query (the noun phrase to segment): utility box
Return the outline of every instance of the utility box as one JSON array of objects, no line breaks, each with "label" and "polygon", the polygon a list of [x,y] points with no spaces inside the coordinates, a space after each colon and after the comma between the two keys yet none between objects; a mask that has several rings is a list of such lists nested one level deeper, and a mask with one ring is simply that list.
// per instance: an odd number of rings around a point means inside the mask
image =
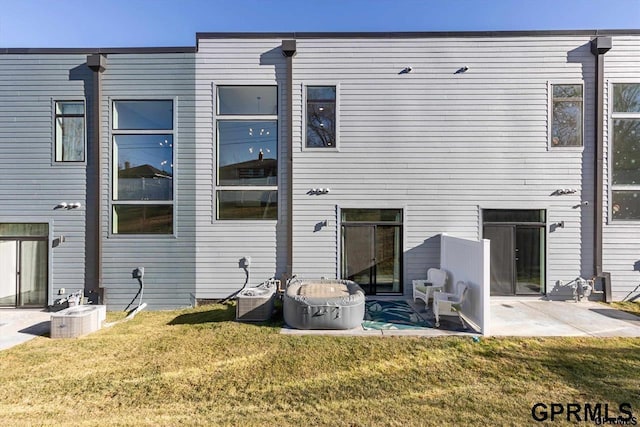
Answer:
[{"label": "utility box", "polygon": [[102,305],[81,305],[68,308],[51,314],[51,338],[73,338],[82,336],[96,331],[100,329],[106,317],[106,306]]},{"label": "utility box", "polygon": [[236,316],[236,321],[257,322],[268,321],[272,315],[274,307],[274,303],[276,292],[276,286],[270,283],[266,283],[255,287],[246,288],[239,293],[237,297]]}]

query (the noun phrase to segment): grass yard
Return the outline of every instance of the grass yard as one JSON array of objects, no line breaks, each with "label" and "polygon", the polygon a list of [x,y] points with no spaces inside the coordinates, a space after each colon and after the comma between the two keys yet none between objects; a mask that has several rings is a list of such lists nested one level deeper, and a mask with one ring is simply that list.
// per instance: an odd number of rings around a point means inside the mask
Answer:
[{"label": "grass yard", "polygon": [[531,418],[531,407],[536,403],[610,403],[610,413],[618,413],[618,404],[630,402],[635,416],[640,418],[640,339],[547,338],[533,339],[490,338],[475,342],[470,337],[456,338],[293,336],[279,334],[279,325],[264,326],[233,322],[235,307],[216,305],[178,311],[142,312],[133,320],[79,339],[57,340],[38,338],[0,354],[0,425],[298,425],[410,426],[419,425],[540,425]]}]

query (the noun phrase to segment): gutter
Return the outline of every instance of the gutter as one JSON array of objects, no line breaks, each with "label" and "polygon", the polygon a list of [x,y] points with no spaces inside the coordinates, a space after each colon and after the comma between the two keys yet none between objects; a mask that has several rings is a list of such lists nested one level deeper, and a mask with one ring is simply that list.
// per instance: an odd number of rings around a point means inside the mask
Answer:
[{"label": "gutter", "polygon": [[603,229],[604,219],[603,215],[604,195],[604,88],[605,84],[604,77],[604,55],[612,48],[612,40],[610,36],[600,36],[591,40],[591,52],[595,57],[596,102],[595,121],[596,148],[595,157],[595,171],[594,236],[594,279],[603,279],[604,302],[611,302],[612,298],[610,273],[603,271]]},{"label": "gutter", "polygon": [[286,59],[286,78],[287,102],[286,106],[287,110],[287,152],[288,156],[287,167],[287,181],[288,185],[287,192],[287,213],[285,219],[287,226],[287,257],[285,277],[285,281],[293,276],[293,178],[293,82],[293,57],[296,53],[296,40],[282,40],[282,52]]},{"label": "gutter", "polygon": [[102,161],[101,138],[101,129],[102,75],[106,68],[106,57],[102,54],[95,54],[87,55],[87,66],[93,71],[92,96],[91,110],[92,114],[92,124],[89,142],[92,148],[90,161],[94,168],[93,207],[93,217],[86,220],[94,226],[93,253],[93,260],[88,259],[87,262],[94,262],[94,269],[93,267],[94,277],[86,278],[85,290],[96,295],[98,300],[94,303],[103,304],[102,258],[102,239],[101,216],[101,169]]}]

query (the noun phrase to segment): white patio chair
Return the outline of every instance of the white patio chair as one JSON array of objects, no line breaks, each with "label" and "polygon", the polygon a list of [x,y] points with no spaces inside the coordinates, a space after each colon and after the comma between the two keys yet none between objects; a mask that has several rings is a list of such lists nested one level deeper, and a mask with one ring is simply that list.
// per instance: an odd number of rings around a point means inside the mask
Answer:
[{"label": "white patio chair", "polygon": [[427,272],[427,280],[413,280],[413,299],[414,303],[418,299],[422,299],[425,303],[426,306],[430,297],[435,290],[442,290],[446,284],[447,278],[447,273],[443,270],[435,268],[430,268]]},{"label": "white patio chair", "polygon": [[440,315],[450,315],[453,313],[457,314],[464,327],[465,325],[460,312],[468,290],[467,284],[463,281],[457,281],[455,289],[455,293],[437,292],[434,294],[433,301],[433,310],[435,317],[435,324],[436,328],[440,326],[439,321]]}]

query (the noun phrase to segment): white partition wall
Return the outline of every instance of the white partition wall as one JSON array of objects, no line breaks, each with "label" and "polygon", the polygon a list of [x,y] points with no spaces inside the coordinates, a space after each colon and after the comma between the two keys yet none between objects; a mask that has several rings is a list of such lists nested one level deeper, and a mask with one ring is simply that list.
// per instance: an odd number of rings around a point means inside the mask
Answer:
[{"label": "white partition wall", "polygon": [[[462,280],[468,284],[469,288],[465,301],[462,305],[461,314],[465,321],[477,331],[485,335],[490,335],[490,308],[489,304],[490,290],[490,241],[485,239],[478,241],[458,238],[442,234],[441,243],[441,268],[447,271],[450,279],[450,286]],[[446,290],[451,292],[452,288]]]}]

